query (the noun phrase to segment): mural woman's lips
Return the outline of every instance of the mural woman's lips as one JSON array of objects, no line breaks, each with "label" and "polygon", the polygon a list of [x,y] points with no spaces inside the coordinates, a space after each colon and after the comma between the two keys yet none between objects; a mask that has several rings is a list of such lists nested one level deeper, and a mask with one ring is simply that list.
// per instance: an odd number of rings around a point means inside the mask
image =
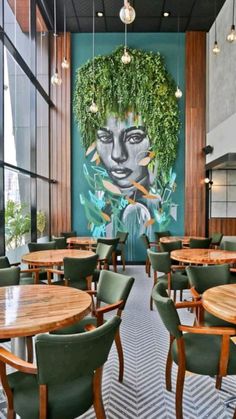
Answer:
[{"label": "mural woman's lips", "polygon": [[122,179],[123,179],[129,176],[132,172],[133,171],[127,168],[121,167],[113,167],[110,171],[111,174],[113,178]]}]

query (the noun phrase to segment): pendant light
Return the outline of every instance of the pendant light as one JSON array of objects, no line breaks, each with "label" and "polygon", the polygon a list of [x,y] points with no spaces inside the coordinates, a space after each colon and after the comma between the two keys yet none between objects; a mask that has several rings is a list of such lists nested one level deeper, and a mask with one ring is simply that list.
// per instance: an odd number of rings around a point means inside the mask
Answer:
[{"label": "pendant light", "polygon": [[93,82],[92,80],[93,86],[93,99],[91,104],[89,108],[89,111],[94,114],[98,112],[98,108],[95,101],[95,71],[94,66],[95,48],[95,5],[94,0],[93,1],[93,28],[92,47],[92,72]]},{"label": "pendant light", "polygon": [[65,0],[64,3],[64,28],[63,45],[63,60],[61,64],[62,68],[65,69],[69,69],[70,65],[69,61],[67,60],[67,56],[66,39],[66,9]]},{"label": "pendant light", "polygon": [[135,10],[134,9],[130,4],[128,0],[124,0],[124,5],[120,10],[119,16],[120,16],[121,21],[125,24],[130,24],[134,21],[136,14]]},{"label": "pendant light", "polygon": [[54,35],[53,33],[54,39],[54,51],[55,63],[55,67],[54,72],[51,78],[51,81],[52,85],[59,86],[61,85],[62,81],[61,77],[59,75],[57,65],[57,37],[56,18],[56,0],[54,0]]},{"label": "pendant light", "polygon": [[182,92],[180,88],[179,87],[179,64],[180,48],[180,39],[179,22],[179,14],[178,16],[178,21],[177,19],[178,25],[178,40],[177,57],[177,85],[175,93],[175,97],[178,99],[180,99],[182,96]]},{"label": "pendant light", "polygon": [[233,0],[233,8],[232,19],[232,23],[230,32],[227,36],[227,38],[226,38],[229,43],[232,43],[236,41],[235,22],[234,24],[235,7],[235,0]]},{"label": "pendant light", "polygon": [[130,63],[131,61],[131,57],[127,50],[127,24],[125,24],[125,40],[124,53],[121,58],[122,63],[126,65]]},{"label": "pendant light", "polygon": [[215,38],[214,45],[212,51],[215,55],[219,54],[220,53],[220,49],[219,45],[217,41],[217,26],[216,11],[216,0],[215,0],[215,4],[214,2],[215,8]]}]

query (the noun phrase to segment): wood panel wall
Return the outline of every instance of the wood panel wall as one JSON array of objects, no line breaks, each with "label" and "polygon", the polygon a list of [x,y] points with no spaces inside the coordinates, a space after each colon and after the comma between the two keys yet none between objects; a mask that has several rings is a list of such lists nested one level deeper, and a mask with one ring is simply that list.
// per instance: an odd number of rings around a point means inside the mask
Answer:
[{"label": "wood panel wall", "polygon": [[206,34],[203,32],[186,32],[186,117],[185,134],[186,138],[185,143],[185,235],[205,236],[205,186],[204,182],[205,174],[205,156],[202,149],[205,145],[206,137],[206,127],[205,123],[206,113]]},{"label": "wood panel wall", "polygon": [[[51,98],[55,106],[50,112],[50,131],[51,145],[50,149],[51,173],[51,177],[57,182],[51,185],[51,234],[59,235],[61,231],[67,231],[71,230],[71,69],[65,70],[61,69],[61,64],[63,57],[63,36],[59,35],[57,39],[58,51],[58,56],[57,65],[59,73],[62,78],[62,82],[61,86],[51,86]],[[68,32],[66,37],[67,59],[71,61],[71,38]],[[55,67],[55,60],[53,48],[53,36],[51,39],[51,75]]]},{"label": "wood panel wall", "polygon": [[209,237],[212,233],[216,232],[219,232],[225,235],[229,236],[236,235],[236,218],[213,218],[209,219]]}]

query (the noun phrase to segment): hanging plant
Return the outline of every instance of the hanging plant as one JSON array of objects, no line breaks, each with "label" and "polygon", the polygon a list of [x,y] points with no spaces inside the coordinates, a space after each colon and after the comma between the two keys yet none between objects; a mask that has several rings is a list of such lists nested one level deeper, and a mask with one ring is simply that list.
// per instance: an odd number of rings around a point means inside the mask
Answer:
[{"label": "hanging plant", "polygon": [[[140,115],[145,126],[148,134],[154,158],[149,165],[154,164],[154,160],[158,159],[158,171],[164,176],[168,173],[176,158],[179,128],[179,112],[177,100],[175,96],[176,85],[165,67],[163,59],[159,53],[147,52],[135,49],[128,49],[132,59],[129,65],[122,65],[121,58],[123,51],[123,47],[119,47],[110,55],[96,57],[94,61],[95,72],[94,77],[94,91],[93,87],[93,65],[91,60],[77,70],[74,98],[74,110],[75,118],[80,127],[83,143],[86,150],[95,142],[97,129],[106,125],[107,116],[113,114],[122,121],[130,110],[136,115]],[[96,114],[89,112],[89,107],[94,98],[99,110]]]}]

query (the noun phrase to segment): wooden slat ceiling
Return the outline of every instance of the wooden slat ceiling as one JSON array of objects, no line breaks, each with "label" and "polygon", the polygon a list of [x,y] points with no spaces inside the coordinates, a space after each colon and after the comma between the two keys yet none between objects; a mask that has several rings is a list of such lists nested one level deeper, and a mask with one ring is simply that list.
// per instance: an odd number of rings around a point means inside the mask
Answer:
[{"label": "wooden slat ceiling", "polygon": [[[208,31],[215,19],[215,15],[217,15],[226,0],[130,0],[136,11],[136,18],[132,25],[128,25],[128,30],[134,32],[177,32],[178,26],[178,15],[179,17],[179,29],[181,32],[190,31]],[[58,30],[63,30],[63,12],[64,2],[66,3],[67,13],[67,25],[68,31],[75,32],[92,32],[92,0],[57,0],[57,10]],[[101,11],[105,14],[103,18],[96,18],[96,32],[124,32],[124,26],[119,18],[119,11],[123,4],[123,0],[95,0],[95,8],[96,12]],[[53,0],[45,0],[49,7],[51,15],[53,16]],[[170,11],[170,17],[164,19],[163,14],[164,11]]]}]

